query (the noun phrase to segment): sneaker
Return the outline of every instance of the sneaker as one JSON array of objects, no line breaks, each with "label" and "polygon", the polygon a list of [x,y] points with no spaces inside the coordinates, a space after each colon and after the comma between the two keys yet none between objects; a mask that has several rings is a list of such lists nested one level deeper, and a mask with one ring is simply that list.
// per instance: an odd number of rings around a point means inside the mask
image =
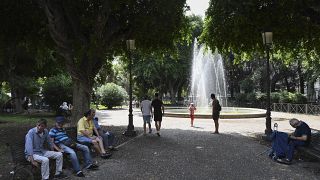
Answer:
[{"label": "sneaker", "polygon": [[157,133],[157,134],[160,138],[160,133],[158,132]]},{"label": "sneaker", "polygon": [[107,159],[111,157],[113,155],[110,153],[105,153],[100,156],[100,157],[104,159]]},{"label": "sneaker", "polygon": [[151,128],[149,131],[149,134],[153,133],[152,132]]},{"label": "sneaker", "polygon": [[66,175],[61,172],[61,173],[54,175],[54,178],[61,179],[66,178],[68,176]]},{"label": "sneaker", "polygon": [[85,177],[85,176],[82,171],[80,171],[76,173],[76,176],[79,177]]},{"label": "sneaker", "polygon": [[287,164],[285,165],[290,165],[291,164],[291,160],[284,158],[282,159],[278,159],[276,160],[278,163]]},{"label": "sneaker", "polygon": [[95,170],[99,167],[97,166],[99,165],[91,164],[87,167],[85,168],[88,170]]}]

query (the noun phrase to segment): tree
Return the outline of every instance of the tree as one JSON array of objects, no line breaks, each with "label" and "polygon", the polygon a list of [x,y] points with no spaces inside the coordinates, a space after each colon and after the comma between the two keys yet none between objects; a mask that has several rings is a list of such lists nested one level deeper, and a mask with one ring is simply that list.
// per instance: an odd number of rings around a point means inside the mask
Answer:
[{"label": "tree", "polygon": [[106,59],[111,59],[115,54],[123,52],[125,45],[125,39],[134,38],[139,49],[150,50],[170,48],[179,31],[184,11],[185,4],[185,0],[166,0],[158,1],[142,0],[136,1],[132,0],[116,1],[100,0],[102,1],[75,1],[53,0],[39,0],[40,5],[44,11],[48,19],[48,23],[51,36],[55,43],[61,56],[65,59],[67,69],[72,78],[73,86],[73,101],[74,105],[73,114],[75,114],[72,121],[76,121],[89,107],[90,97],[92,89],[94,78],[100,69]]},{"label": "tree", "polygon": [[128,96],[126,92],[122,87],[117,85],[113,83],[108,83],[98,88],[97,91],[96,95],[98,96],[101,103],[103,105],[107,106],[108,109],[112,109],[115,106],[121,106],[124,100],[128,98]]},{"label": "tree", "polygon": [[58,65],[57,60],[54,56],[54,51],[49,47],[52,43],[49,38],[49,34],[44,25],[46,19],[42,15],[37,3],[33,0],[27,0],[23,1],[15,0],[3,0],[0,4],[1,11],[0,16],[1,25],[0,30],[0,81],[4,81],[9,82],[12,98],[15,104],[15,108],[17,112],[22,112],[23,110],[21,105],[23,97],[32,95],[32,94],[37,93],[35,89],[39,89],[39,86],[35,84],[37,77],[53,74],[56,70]]}]

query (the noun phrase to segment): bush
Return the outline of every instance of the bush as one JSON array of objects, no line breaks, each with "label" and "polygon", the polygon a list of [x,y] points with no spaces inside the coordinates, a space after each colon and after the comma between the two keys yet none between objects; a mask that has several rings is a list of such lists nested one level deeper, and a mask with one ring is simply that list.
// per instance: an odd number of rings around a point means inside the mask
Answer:
[{"label": "bush", "polygon": [[284,103],[301,104],[306,104],[307,102],[307,98],[303,95],[300,93],[293,93],[285,91],[283,91],[279,93],[279,101],[280,103]]},{"label": "bush", "polygon": [[10,98],[7,94],[4,94],[6,93],[0,90],[0,107],[1,109]]},{"label": "bush", "polygon": [[278,92],[273,92],[270,94],[271,102],[272,103],[279,103],[280,102],[280,98],[281,94]]},{"label": "bush", "polygon": [[292,103],[297,104],[306,104],[308,101],[306,97],[300,93],[295,93],[293,97],[292,98]]},{"label": "bush", "polygon": [[72,82],[70,77],[66,75],[60,74],[55,76],[48,78],[45,82],[43,86],[43,91],[44,101],[54,110],[58,110],[59,106],[64,102],[68,102],[68,103],[72,102],[72,93],[73,95],[72,88]]},{"label": "bush", "polygon": [[114,106],[118,106],[122,105],[123,102],[128,96],[124,88],[113,83],[107,83],[107,84],[102,86],[98,88],[96,94],[99,100],[102,105],[107,106],[108,109],[112,109]]}]

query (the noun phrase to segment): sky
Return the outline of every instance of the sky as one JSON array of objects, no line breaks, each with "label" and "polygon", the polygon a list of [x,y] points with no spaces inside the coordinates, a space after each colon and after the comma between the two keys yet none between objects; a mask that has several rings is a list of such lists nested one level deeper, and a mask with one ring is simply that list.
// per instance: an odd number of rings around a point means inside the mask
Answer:
[{"label": "sky", "polygon": [[187,0],[187,3],[190,7],[191,11],[187,12],[187,15],[193,14],[197,15],[201,15],[204,19],[206,9],[208,8],[209,4],[209,0]]}]

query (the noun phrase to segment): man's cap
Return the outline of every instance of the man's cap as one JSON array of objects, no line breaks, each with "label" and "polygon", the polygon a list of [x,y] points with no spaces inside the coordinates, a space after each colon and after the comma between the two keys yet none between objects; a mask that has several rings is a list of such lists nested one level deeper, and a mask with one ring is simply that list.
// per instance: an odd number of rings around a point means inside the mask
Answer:
[{"label": "man's cap", "polygon": [[98,121],[98,117],[94,117],[94,120],[97,121]]},{"label": "man's cap", "polygon": [[64,123],[65,121],[65,117],[63,116],[58,116],[55,118],[57,124],[58,123]]}]

